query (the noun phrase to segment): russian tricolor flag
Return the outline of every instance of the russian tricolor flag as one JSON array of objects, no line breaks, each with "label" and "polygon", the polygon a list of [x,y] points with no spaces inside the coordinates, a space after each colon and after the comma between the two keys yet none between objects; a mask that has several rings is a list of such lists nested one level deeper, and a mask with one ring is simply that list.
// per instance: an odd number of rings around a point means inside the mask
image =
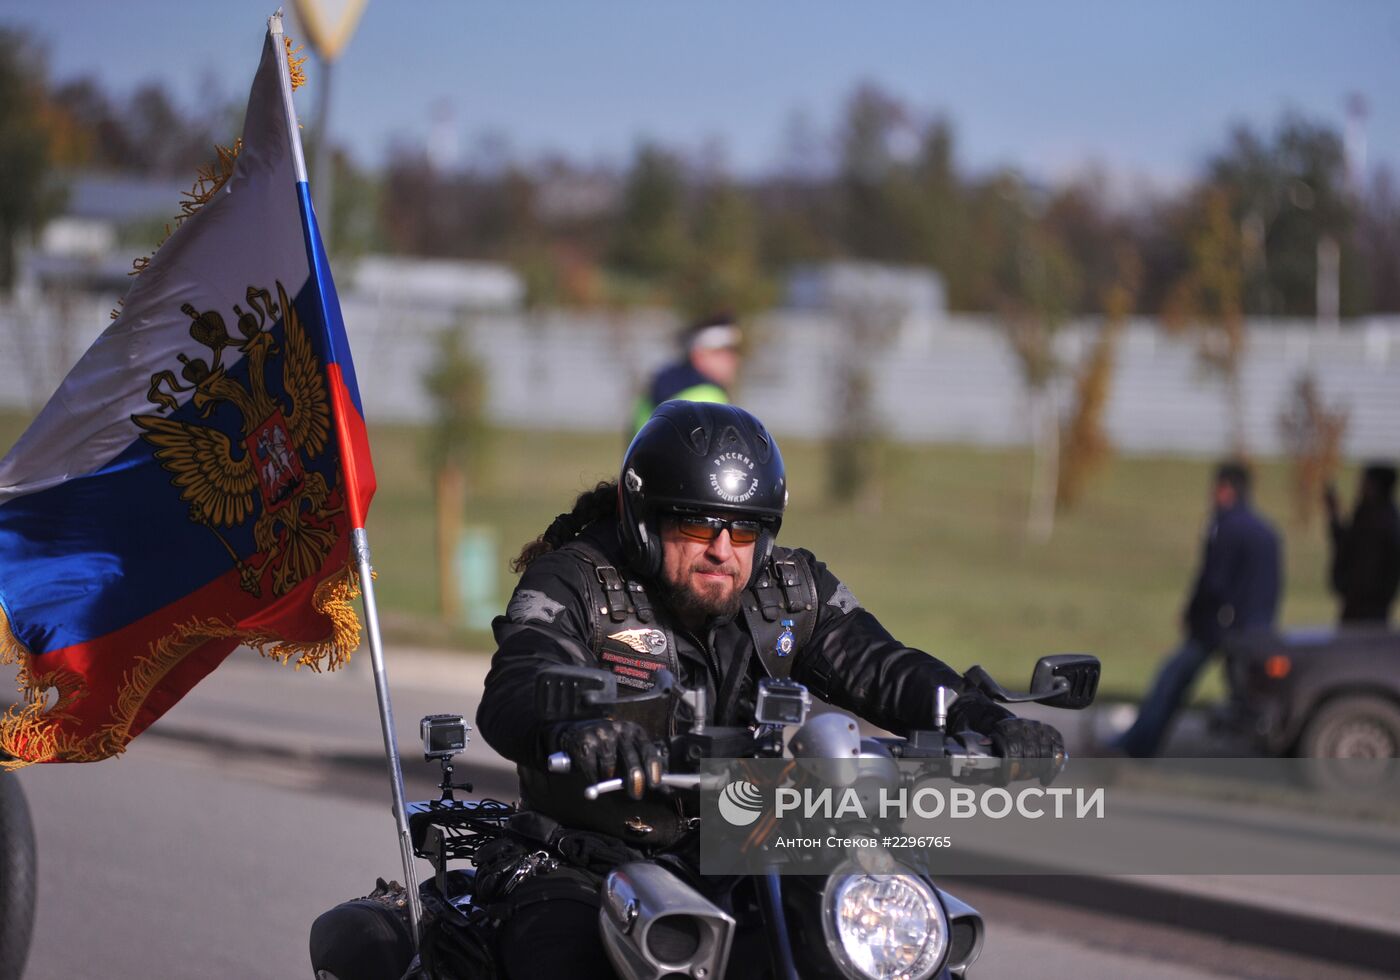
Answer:
[{"label": "russian tricolor flag", "polygon": [[307,188],[283,37],[274,23],[250,94],[243,138],[232,172],[210,201],[178,227],[134,283],[116,320],[81,359],[0,467],[0,660],[19,663],[27,703],[12,710],[0,728],[0,747],[19,765],[44,761],[94,761],[118,753],[241,643],[316,668],[341,664],[360,642],[349,532],[363,526],[375,484],[358,387],[337,299]]}]

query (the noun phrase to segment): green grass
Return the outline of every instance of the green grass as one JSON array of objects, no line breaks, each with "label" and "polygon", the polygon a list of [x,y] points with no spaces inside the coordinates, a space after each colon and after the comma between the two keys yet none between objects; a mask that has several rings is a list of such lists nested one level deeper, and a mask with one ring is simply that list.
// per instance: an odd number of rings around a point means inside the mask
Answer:
[{"label": "green grass", "polygon": [[[896,636],[964,668],[979,662],[1014,685],[1025,681],[1036,655],[1085,650],[1103,658],[1105,691],[1129,694],[1142,691],[1158,661],[1177,639],[1177,616],[1194,569],[1206,514],[1210,461],[1173,458],[1119,458],[1108,465],[1076,511],[1059,517],[1052,541],[1042,546],[1027,544],[1023,532],[1030,461],[1024,451],[985,451],[963,447],[887,447],[881,452],[876,506],[836,507],[823,500],[824,468],[820,446],[784,440],[792,496],[781,541],[810,548],[836,572]],[[622,449],[618,436],[516,432],[497,434],[489,465],[477,476],[467,520],[494,529],[499,543],[502,599],[514,581],[504,564],[523,542],[534,537],[584,488],[611,476]],[[414,430],[380,428],[372,434],[381,488],[370,523],[382,602],[396,626],[424,630],[435,609],[431,488],[421,468],[420,437]],[[1334,607],[1323,589],[1325,550],[1322,531],[1281,524],[1285,533],[1288,590],[1282,619],[1289,624],[1329,621]],[[1288,471],[1282,462],[1264,462],[1257,473],[1261,509],[1277,518],[1288,514]],[[489,635],[462,632],[451,639],[468,647],[490,649]],[[1215,677],[1203,689],[1208,696],[1220,689]]]},{"label": "green grass", "polygon": [[[962,668],[980,662],[1009,684],[1024,684],[1035,657],[1050,652],[1087,651],[1103,658],[1105,691],[1130,695],[1142,691],[1158,661],[1177,639],[1177,615],[1194,569],[1206,510],[1210,461],[1174,458],[1122,458],[1108,464],[1075,512],[1061,515],[1049,544],[1028,545],[1023,534],[1030,460],[1024,451],[987,451],[963,447],[884,447],[875,476],[878,506],[836,507],[824,501],[824,464],[819,445],[784,440],[792,497],[780,541],[809,548],[828,564],[895,635]],[[386,633],[393,640],[432,641],[475,651],[491,649],[489,634],[451,629],[438,620],[432,484],[424,466],[422,429],[379,425],[370,432],[380,488],[373,504],[369,530]],[[515,580],[505,565],[521,544],[537,535],[581,490],[613,475],[623,447],[621,436],[496,431],[482,471],[474,475],[466,522],[491,528],[498,544],[499,595],[502,604]],[[1286,536],[1287,588],[1282,620],[1288,625],[1331,621],[1335,609],[1324,589],[1325,543],[1321,527],[1302,530],[1290,524],[1287,464],[1265,461],[1256,473],[1260,508],[1278,521]],[[26,421],[17,415],[0,415],[0,438],[12,443]],[[1210,678],[1203,694],[1219,691],[1219,678]]]}]

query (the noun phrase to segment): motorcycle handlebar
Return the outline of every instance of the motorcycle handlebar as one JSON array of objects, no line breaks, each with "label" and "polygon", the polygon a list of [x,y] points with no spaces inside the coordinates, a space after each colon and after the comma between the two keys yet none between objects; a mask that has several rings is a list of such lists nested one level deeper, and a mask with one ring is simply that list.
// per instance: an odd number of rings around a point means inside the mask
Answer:
[{"label": "motorcycle handlebar", "polygon": [[[721,777],[696,774],[664,773],[657,785],[683,789],[703,788],[707,783],[712,783],[716,786],[724,785]],[[584,791],[585,798],[591,801],[602,795],[623,790],[625,783],[622,778],[613,778],[586,787]],[[549,772],[557,774],[566,774],[572,771],[572,761],[566,752],[554,752],[547,758],[547,767]]]},{"label": "motorcycle handlebar", "polygon": [[[721,788],[725,783],[725,777],[716,775],[665,773],[657,785],[680,789]],[[595,800],[601,795],[619,791],[624,788],[624,779],[615,778],[596,783],[584,789],[584,797],[590,801]]]},{"label": "motorcycle handlebar", "polygon": [[[723,777],[715,775],[664,773],[658,785],[681,789],[718,788],[724,784]],[[1002,760],[994,756],[987,756],[971,753],[946,750],[943,757],[964,771],[1000,767]],[[623,790],[626,782],[621,778],[612,778],[589,786],[584,789],[584,797],[592,802],[603,795]],[[572,762],[567,753],[557,752],[550,755],[547,760],[548,771],[557,774],[566,774],[572,771]]]}]

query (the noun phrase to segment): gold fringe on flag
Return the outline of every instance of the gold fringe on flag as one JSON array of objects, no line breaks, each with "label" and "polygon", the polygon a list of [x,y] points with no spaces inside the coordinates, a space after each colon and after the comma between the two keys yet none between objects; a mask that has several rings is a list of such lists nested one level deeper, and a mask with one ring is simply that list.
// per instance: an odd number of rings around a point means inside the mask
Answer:
[{"label": "gold fringe on flag", "polygon": [[300,45],[295,46],[292,38],[284,34],[284,41],[288,58],[289,73],[293,92],[307,83],[304,68],[307,56],[300,53],[305,49]]},{"label": "gold fringe on flag", "polygon": [[[32,676],[32,656],[13,633],[4,611],[0,608],[0,663],[20,664],[19,687],[27,702],[11,707],[0,720],[0,751],[12,758],[0,762],[0,771],[10,771],[41,762],[94,762],[121,754],[131,739],[137,716],[151,694],[176,666],[209,641],[233,639],[284,665],[295,659],[294,669],[334,670],[346,665],[360,642],[361,627],[353,605],[360,593],[355,569],[348,564],[317,586],[312,601],[313,610],[329,619],[331,633],[326,639],[308,642],[283,640],[268,631],[242,629],[218,619],[196,619],[176,627],[170,634],[151,644],[149,653],[137,660],[123,676],[111,708],[112,721],[86,736],[63,731],[64,724],[75,725],[79,721],[68,710],[89,695],[83,677],[65,669],[40,676]],[[54,704],[47,706],[49,690],[58,692]]]},{"label": "gold fringe on flag", "polygon": [[13,633],[5,610],[0,606],[0,665],[20,665],[22,670],[26,667],[29,651]]}]

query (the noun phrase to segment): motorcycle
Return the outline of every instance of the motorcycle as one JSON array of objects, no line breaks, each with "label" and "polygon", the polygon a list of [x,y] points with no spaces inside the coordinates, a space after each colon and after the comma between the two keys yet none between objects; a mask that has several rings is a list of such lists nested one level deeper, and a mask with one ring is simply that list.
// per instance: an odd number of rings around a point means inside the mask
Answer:
[{"label": "motorcycle", "polygon": [[[621,980],[718,980],[750,976],[786,980],[826,976],[851,980],[957,980],[964,977],[981,952],[985,928],[978,911],[937,886],[928,874],[903,865],[896,873],[873,873],[853,866],[822,874],[700,876],[693,848],[681,844],[660,853],[642,854],[622,844],[605,871],[596,867],[598,854],[583,855],[559,826],[500,800],[456,800],[453,761],[467,746],[469,728],[460,715],[431,715],[421,721],[425,755],[442,765],[441,797],[408,805],[408,821],[414,854],[430,863],[435,873],[418,888],[425,919],[419,948],[402,980],[495,976],[491,930],[500,923],[498,904],[521,882],[538,873],[590,864],[602,887],[599,926],[609,960]],[[654,732],[664,731],[669,768],[651,794],[683,794],[718,785],[711,760],[793,759],[799,765],[858,764],[892,781],[899,779],[894,760],[917,760],[920,771],[971,783],[1053,776],[1029,767],[1019,773],[993,753],[989,738],[972,733],[947,731],[949,691],[937,689],[934,730],[910,732],[907,738],[862,738],[853,718],[836,711],[813,714],[811,694],[797,681],[769,678],[760,680],[753,727],[721,727],[707,724],[706,691],[683,689],[663,671],[654,690],[639,696],[620,696],[614,674],[593,668],[560,667],[541,672],[536,699],[549,722],[605,717],[638,721]],[[1010,693],[978,666],[965,675],[969,684],[999,703],[1034,702],[1070,709],[1087,708],[1097,692],[1099,661],[1087,655],[1056,655],[1038,660],[1028,693]],[[366,901],[377,899],[404,919],[404,896],[385,885]],[[623,779],[609,779],[583,788],[584,801],[624,790]],[[313,964],[322,980],[340,979],[331,958],[317,964],[317,927],[313,927]],[[570,757],[558,752],[547,762],[552,773],[569,774]]]},{"label": "motorcycle", "polygon": [[26,964],[32,933],[35,910],[36,871],[35,843],[31,815],[17,775],[0,773],[0,980],[20,980]]}]

